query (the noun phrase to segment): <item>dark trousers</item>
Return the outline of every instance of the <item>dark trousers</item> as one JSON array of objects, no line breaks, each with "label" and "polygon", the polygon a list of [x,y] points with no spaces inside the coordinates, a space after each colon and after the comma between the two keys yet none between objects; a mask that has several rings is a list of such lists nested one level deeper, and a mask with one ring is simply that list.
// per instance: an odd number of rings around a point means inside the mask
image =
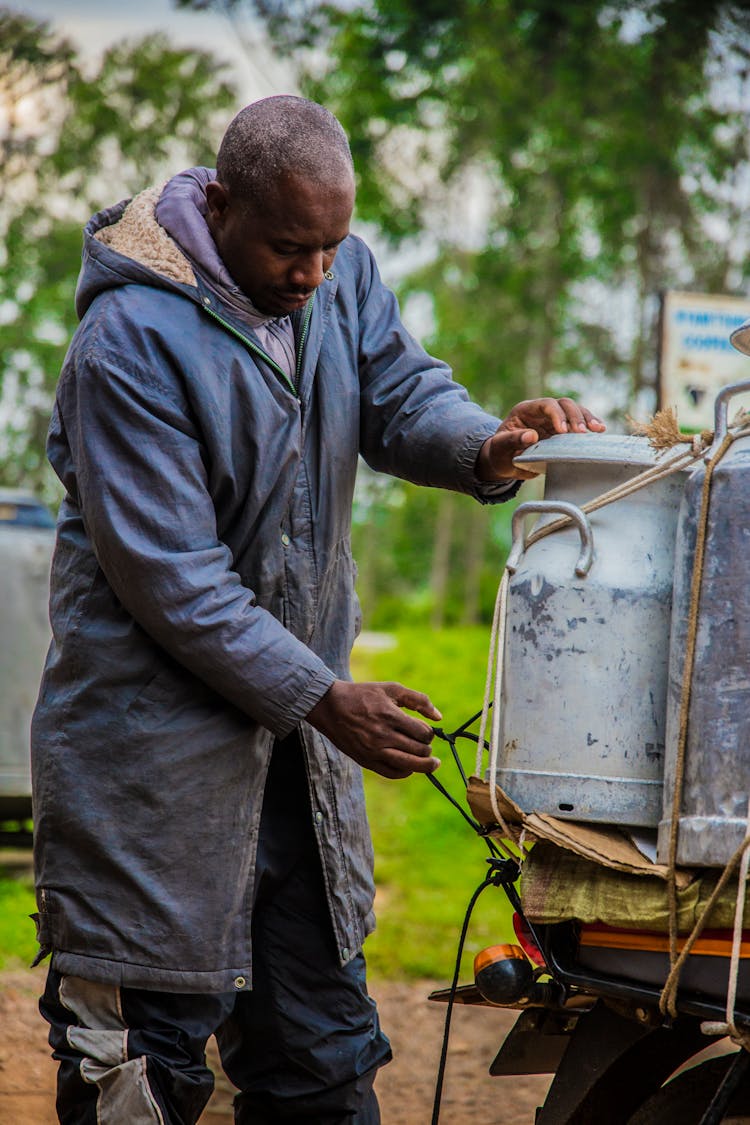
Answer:
[{"label": "dark trousers", "polygon": [[246,1125],[303,1122],[309,1125],[378,1125],[380,1117],[372,1085],[377,1069],[391,1058],[388,1041],[380,1030],[375,1005],[367,995],[362,955],[341,968],[328,912],[299,742],[291,738],[275,747],[265,794],[258,851],[258,884],[253,920],[253,991],[228,994],[181,994],[97,984],[50,971],[40,1010],[51,1025],[50,1043],[59,1062],[57,1110],[62,1125],[194,1125],[213,1091],[213,1077],[204,1060],[207,1037],[215,1032],[225,1073],[240,1092],[235,1099],[235,1121]]}]

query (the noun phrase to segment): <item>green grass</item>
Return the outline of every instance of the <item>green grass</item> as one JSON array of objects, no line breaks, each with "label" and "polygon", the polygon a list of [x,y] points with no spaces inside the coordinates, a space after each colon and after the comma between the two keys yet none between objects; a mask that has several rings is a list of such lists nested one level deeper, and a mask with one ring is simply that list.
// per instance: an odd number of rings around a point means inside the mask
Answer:
[{"label": "green grass", "polygon": [[[369,816],[375,844],[378,928],[365,947],[372,974],[387,978],[428,977],[447,981],[452,973],[460,927],[470,895],[485,875],[487,849],[458,814],[421,774],[402,781],[388,781],[367,772],[366,787]],[[427,693],[442,713],[444,730],[454,730],[482,705],[489,629],[479,628],[436,631],[408,628],[396,632],[397,647],[385,652],[356,652],[354,672],[356,679],[396,680]],[[4,877],[0,851],[0,969],[28,965],[36,952],[33,926],[28,916],[36,908],[29,880]],[[477,904],[468,939],[461,977],[470,980],[472,956],[484,946],[513,939],[509,908],[501,890],[488,889]],[[446,743],[434,742],[442,764],[439,775],[445,786],[461,799],[464,790]],[[474,744],[467,743],[461,757],[468,774],[474,770]]]},{"label": "green grass", "polygon": [[[486,847],[459,815],[422,775],[400,781],[390,781],[365,773],[368,811],[375,845],[378,925],[365,950],[372,974],[392,978],[427,976],[447,980],[453,972],[458,938],[468,899],[486,874]],[[479,709],[483,698],[489,630],[485,628],[434,631],[406,628],[395,633],[397,648],[377,653],[356,652],[354,670],[355,679],[395,680],[427,693],[443,715],[442,727],[451,732]],[[511,911],[502,891],[489,888],[478,902],[468,936],[462,968],[462,979],[471,979],[471,962],[475,953],[485,946],[512,939]],[[434,741],[435,752],[441,759],[440,780],[460,800],[464,789],[446,743]],[[475,745],[465,741],[461,757],[468,775],[474,771]]]},{"label": "green grass", "polygon": [[11,878],[3,873],[2,852],[0,852],[0,969],[12,969],[29,966],[38,949],[36,941],[34,924],[28,916],[36,910],[32,883],[28,877]]}]

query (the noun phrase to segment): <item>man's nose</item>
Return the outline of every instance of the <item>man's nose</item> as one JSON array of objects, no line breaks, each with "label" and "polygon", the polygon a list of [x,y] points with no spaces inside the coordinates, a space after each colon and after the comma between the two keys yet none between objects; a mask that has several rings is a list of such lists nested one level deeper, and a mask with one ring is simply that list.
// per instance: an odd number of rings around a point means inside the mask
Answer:
[{"label": "man's nose", "polygon": [[290,282],[296,287],[307,290],[314,289],[321,285],[324,278],[325,271],[322,251],[315,251],[301,256],[295,260],[293,268],[290,274]]}]

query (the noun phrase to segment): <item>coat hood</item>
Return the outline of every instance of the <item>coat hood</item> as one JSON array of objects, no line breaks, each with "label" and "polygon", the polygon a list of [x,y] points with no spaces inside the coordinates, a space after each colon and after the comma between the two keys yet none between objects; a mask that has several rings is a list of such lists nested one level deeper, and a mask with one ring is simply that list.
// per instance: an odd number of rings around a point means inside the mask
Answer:
[{"label": "coat hood", "polygon": [[97,295],[105,290],[129,284],[143,284],[180,291],[196,299],[197,295],[197,281],[191,264],[177,244],[158,223],[155,216],[155,207],[162,191],[161,187],[153,187],[94,215],[85,228],[82,266],[76,290],[76,312],[81,319]]}]

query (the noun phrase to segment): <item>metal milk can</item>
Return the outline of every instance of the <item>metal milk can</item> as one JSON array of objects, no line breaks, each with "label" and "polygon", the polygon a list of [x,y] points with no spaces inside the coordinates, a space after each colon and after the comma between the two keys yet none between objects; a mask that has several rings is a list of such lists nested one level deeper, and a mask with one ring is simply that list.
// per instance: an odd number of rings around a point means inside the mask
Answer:
[{"label": "metal milk can", "polygon": [[[661,817],[667,671],[676,520],[686,473],[679,470],[595,512],[523,549],[516,536],[514,566],[508,592],[498,752],[498,784],[523,808],[574,820],[655,827]],[[662,461],[643,437],[584,434],[552,436],[517,459],[527,468],[546,472],[545,503],[566,501],[579,506]],[[587,570],[587,539],[593,539],[593,560]],[[555,512],[543,515],[540,525],[557,517]]]},{"label": "metal milk can", "polygon": [[[724,866],[746,835],[750,784],[750,432],[735,440],[713,470],[698,608],[685,747],[685,766],[676,860],[681,865]],[[694,561],[706,465],[702,463],[688,476],[678,520],[667,704],[664,815],[659,827],[658,859],[667,863],[680,724],[680,714]],[[750,389],[750,381],[725,388],[717,398],[714,441],[704,460],[708,461],[726,436],[728,403],[737,392]]]}]

